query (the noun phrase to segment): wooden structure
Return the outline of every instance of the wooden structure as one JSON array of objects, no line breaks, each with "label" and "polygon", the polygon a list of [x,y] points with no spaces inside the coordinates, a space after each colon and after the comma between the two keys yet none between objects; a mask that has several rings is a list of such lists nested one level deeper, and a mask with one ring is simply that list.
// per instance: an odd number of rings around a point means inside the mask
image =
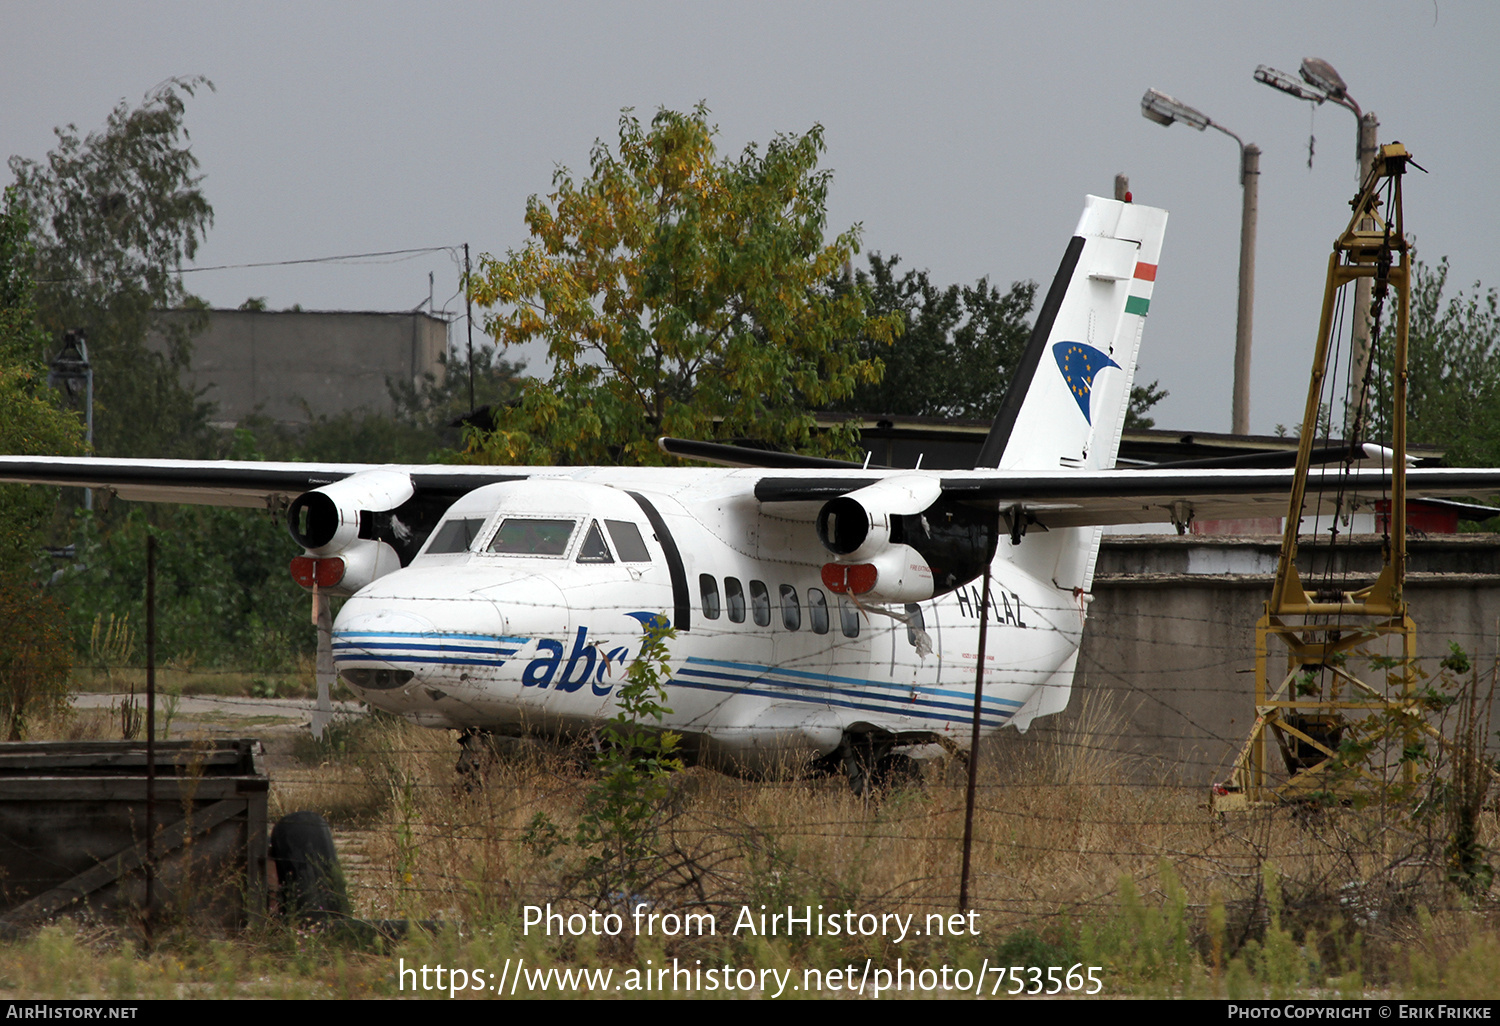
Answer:
[{"label": "wooden structure", "polygon": [[[148,788],[145,742],[57,742],[0,744],[0,934],[9,934],[59,915],[184,918],[209,925],[234,927],[266,909],[267,819],[268,779],[259,760],[260,743],[251,739],[156,742],[154,783]],[[151,860],[151,908],[147,909],[147,858]],[[157,824],[148,853],[146,823]],[[148,820],[148,797],[155,803]]]}]

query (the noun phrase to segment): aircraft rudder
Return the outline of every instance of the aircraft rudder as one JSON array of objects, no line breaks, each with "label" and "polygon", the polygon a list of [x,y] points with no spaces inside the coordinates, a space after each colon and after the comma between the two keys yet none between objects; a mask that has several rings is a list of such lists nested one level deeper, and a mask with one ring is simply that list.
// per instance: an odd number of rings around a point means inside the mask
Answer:
[{"label": "aircraft rudder", "polygon": [[1032,336],[976,464],[976,468],[1047,470],[1070,469],[1105,469],[1113,465],[1128,403],[1143,322],[1150,302],[1166,219],[1164,210],[1090,196],[1035,322]]}]

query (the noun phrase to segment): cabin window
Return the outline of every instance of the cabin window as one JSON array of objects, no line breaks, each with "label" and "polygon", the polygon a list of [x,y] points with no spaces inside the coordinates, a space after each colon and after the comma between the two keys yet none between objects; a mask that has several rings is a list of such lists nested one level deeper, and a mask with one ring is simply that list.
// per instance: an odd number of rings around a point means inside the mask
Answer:
[{"label": "cabin window", "polygon": [[925,620],[921,606],[917,604],[906,604],[904,608],[907,618],[906,630],[908,641],[913,647],[917,647],[917,633],[925,631]]},{"label": "cabin window", "polygon": [[860,614],[858,609],[847,596],[841,596],[839,603],[841,625],[842,633],[849,638],[858,638],[860,631]]},{"label": "cabin window", "polygon": [[779,589],[783,624],[786,629],[790,631],[799,630],[801,625],[801,610],[797,592],[794,586],[787,585],[781,585]]},{"label": "cabin window", "polygon": [[599,564],[614,563],[597,521],[592,521],[575,561],[582,563],[595,563]]},{"label": "cabin window", "polygon": [[717,581],[711,574],[701,574],[700,579],[700,588],[702,603],[702,611],[705,618],[711,620],[719,619],[720,613],[720,599]]},{"label": "cabin window", "polygon": [[725,577],[725,596],[728,618],[733,623],[743,623],[746,615],[746,607],[744,591],[740,581],[732,577]]},{"label": "cabin window", "polygon": [[634,523],[621,521],[606,520],[605,523],[620,559],[625,562],[650,562],[651,557],[638,528]]},{"label": "cabin window", "polygon": [[814,633],[821,635],[829,633],[830,625],[830,620],[828,607],[824,593],[819,589],[808,589],[808,606],[810,625]]},{"label": "cabin window", "polygon": [[426,554],[441,554],[458,553],[468,551],[485,524],[487,517],[448,520],[444,523],[434,535],[426,550]]},{"label": "cabin window", "polygon": [[768,589],[764,582],[756,580],[750,580],[749,587],[752,615],[755,624],[762,627],[770,625],[771,620],[771,605]]},{"label": "cabin window", "polygon": [[577,521],[505,518],[489,545],[489,551],[493,553],[525,555],[561,556],[565,554]]}]

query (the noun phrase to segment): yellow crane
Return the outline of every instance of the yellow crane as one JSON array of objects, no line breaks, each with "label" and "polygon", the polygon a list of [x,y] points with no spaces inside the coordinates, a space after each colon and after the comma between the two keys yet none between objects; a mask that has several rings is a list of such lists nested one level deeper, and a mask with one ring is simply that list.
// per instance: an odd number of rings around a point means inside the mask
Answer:
[{"label": "yellow crane", "polygon": [[[1400,143],[1382,146],[1352,205],[1352,216],[1330,255],[1322,311],[1277,574],[1256,633],[1256,719],[1226,782],[1215,786],[1214,809],[1223,812],[1272,801],[1347,800],[1356,792],[1382,789],[1394,780],[1415,781],[1415,762],[1409,756],[1420,732],[1436,733],[1422,718],[1413,624],[1403,592],[1406,570],[1406,420],[1407,344],[1411,257],[1402,215],[1402,179],[1412,157]],[[1375,339],[1389,292],[1396,290],[1396,321],[1390,368],[1390,487],[1385,499],[1383,566],[1374,584],[1351,591],[1329,574],[1309,589],[1298,566],[1299,531],[1309,484],[1314,441],[1323,410],[1341,288],[1362,278],[1373,281]],[[1346,469],[1361,456],[1372,375],[1367,368],[1351,390]],[[1369,504],[1371,497],[1344,493],[1341,474],[1324,470],[1313,487],[1336,490],[1335,533],[1339,517]],[[1355,743],[1362,752],[1385,752],[1385,771],[1377,760],[1340,757]]]}]

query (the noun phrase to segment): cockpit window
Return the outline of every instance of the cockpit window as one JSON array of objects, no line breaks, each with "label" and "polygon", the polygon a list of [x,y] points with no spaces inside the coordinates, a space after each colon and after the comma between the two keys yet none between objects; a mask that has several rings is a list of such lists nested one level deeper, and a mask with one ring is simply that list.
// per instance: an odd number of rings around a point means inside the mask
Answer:
[{"label": "cockpit window", "polygon": [[489,545],[488,551],[495,553],[526,555],[563,556],[577,524],[572,520],[550,520],[505,518]]},{"label": "cockpit window", "polygon": [[606,520],[605,523],[620,559],[625,562],[647,562],[652,559],[636,525],[630,522]]},{"label": "cockpit window", "polygon": [[588,529],[575,561],[581,563],[614,563],[597,521],[593,521]]},{"label": "cockpit window", "polygon": [[486,521],[486,517],[458,519],[446,521],[436,532],[426,550],[426,554],[445,554],[466,552],[470,549]]}]

